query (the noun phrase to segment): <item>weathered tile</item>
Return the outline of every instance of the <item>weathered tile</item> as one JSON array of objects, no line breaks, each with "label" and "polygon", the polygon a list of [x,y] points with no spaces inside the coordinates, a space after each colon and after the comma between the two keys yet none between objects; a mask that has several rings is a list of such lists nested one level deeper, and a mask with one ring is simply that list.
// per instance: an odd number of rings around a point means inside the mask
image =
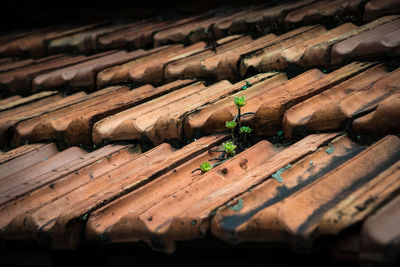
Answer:
[{"label": "weathered tile", "polygon": [[13,95],[15,96],[11,96],[6,98],[0,99],[0,106],[3,106],[22,98],[22,96],[18,95]]},{"label": "weathered tile", "polygon": [[[261,72],[267,69],[272,69],[271,64],[275,64],[276,59],[282,51],[290,48],[321,35],[326,34],[326,29],[322,26],[317,26],[305,28],[300,28],[296,30],[288,32],[286,35],[290,36],[290,37],[270,46],[249,55],[241,59],[240,66],[240,74],[243,76],[251,69]],[[304,32],[299,30],[304,29]]]},{"label": "weathered tile", "polygon": [[22,105],[42,99],[46,98],[47,97],[52,96],[57,94],[57,91],[47,91],[43,92],[28,96],[28,97],[21,98],[21,97],[18,98],[13,101],[11,101],[0,106],[0,112],[3,111],[15,108]]},{"label": "weathered tile", "polygon": [[384,56],[396,57],[396,56],[400,55],[400,18],[361,33],[350,38],[335,44],[332,49],[330,59],[331,57],[331,64],[339,64],[346,60],[363,59],[379,59]]},{"label": "weathered tile", "polygon": [[97,57],[68,67],[66,67],[43,74],[37,76],[33,79],[32,84],[33,89],[48,88],[77,88],[81,89],[88,88],[92,89],[96,87],[96,77],[97,73],[112,66],[117,65],[145,55],[149,52],[142,50],[136,50],[132,52],[120,51],[107,52],[104,56]]},{"label": "weathered tile", "polygon": [[164,77],[163,73],[165,64],[172,61],[177,60],[181,57],[186,57],[204,50],[206,45],[204,42],[200,42],[184,48],[183,45],[176,45],[160,47],[153,50],[155,52],[124,64],[112,67],[101,71],[97,76],[97,87],[103,87],[104,85],[120,83],[159,83],[163,81]]},{"label": "weathered tile", "polygon": [[[283,117],[286,110],[294,105],[322,92],[348,79],[373,66],[371,63],[362,63],[356,62],[345,66],[340,69],[328,74],[325,74],[316,69],[311,70],[304,73],[293,79],[293,82],[288,81],[289,85],[284,85],[272,89],[263,97],[266,99],[262,105],[256,110],[253,110],[256,114],[252,117],[247,118],[246,122],[259,135],[274,135],[281,129]],[[297,87],[296,85],[297,81],[302,81],[301,86]],[[307,75],[314,77],[319,77],[308,80]]]},{"label": "weathered tile", "polygon": [[[41,115],[64,107],[84,100],[88,98],[85,92],[80,92],[63,98],[61,94],[52,95],[42,99],[20,106],[7,110],[1,112],[0,125],[0,144],[4,145],[8,143],[10,145],[14,131],[14,126],[21,122]],[[46,92],[42,92],[41,94]]]},{"label": "weathered tile", "polygon": [[400,159],[360,188],[352,193],[330,210],[325,213],[320,222],[318,228],[319,234],[334,234],[336,235],[345,229],[353,225],[366,219],[370,215],[376,211],[385,203],[386,203],[400,193]]},{"label": "weathered tile", "polygon": [[[292,244],[296,250],[302,251],[311,249],[313,239],[318,236],[318,226],[325,213],[334,207],[350,194],[378,175],[383,172],[399,159],[400,153],[400,139],[394,136],[387,136],[353,157],[312,183],[301,189],[294,194],[281,201],[267,207],[258,212],[246,220],[246,222],[235,228],[236,236],[239,236],[242,241],[247,240],[267,242],[280,242]],[[334,146],[331,145],[325,152],[329,154],[334,152]]]},{"label": "weathered tile", "polygon": [[10,201],[39,187],[42,186],[51,181],[46,179],[40,180],[41,176],[51,176],[52,172],[56,172],[58,168],[73,161],[85,156],[87,152],[77,147],[73,147],[52,156],[45,161],[43,161],[1,179],[0,182],[1,187],[0,196],[0,204]]},{"label": "weathered tile", "polygon": [[[141,205],[137,214],[133,208],[128,214],[120,218],[116,224],[106,230],[104,237],[111,236],[112,240],[117,242],[126,241],[136,241],[143,240],[150,244],[155,249],[170,252],[174,251],[174,242],[178,241],[195,239],[203,237],[209,228],[210,217],[213,211],[234,197],[261,182],[278,169],[315,150],[323,143],[333,138],[337,134],[325,134],[317,136],[311,136],[277,154],[274,147],[268,141],[263,141],[237,155],[233,158],[202,175],[198,174],[196,178],[186,186],[173,191],[160,201],[153,204],[144,202],[143,206],[150,205],[141,211]],[[193,174],[187,171],[188,180]],[[130,197],[134,198],[133,192]]]},{"label": "weathered tile", "polygon": [[104,175],[138,157],[140,154],[136,152],[136,148],[129,146],[122,146],[110,145],[103,148],[102,158],[96,157],[94,162],[62,177],[54,181],[48,186],[43,186],[27,194],[5,204],[0,207],[0,230],[5,227],[16,217],[23,214],[28,211],[34,211],[60,198],[78,188],[103,175]]},{"label": "weathered tile", "polygon": [[18,172],[24,169],[32,166],[38,163],[46,161],[49,158],[59,152],[55,144],[51,143],[46,145],[40,144],[25,145],[10,151],[2,155],[1,159],[2,163],[0,166],[0,180],[10,175]]},{"label": "weathered tile", "polygon": [[38,233],[41,232],[50,238],[52,247],[57,248],[75,247],[79,240],[80,230],[84,221],[88,219],[89,214],[96,209],[113,201],[117,198],[153,180],[172,169],[222,142],[225,138],[224,135],[206,137],[198,140],[176,151],[174,151],[170,145],[164,144],[144,153],[140,156],[116,169],[101,176],[80,187],[60,198],[36,210],[17,217],[3,232],[6,238],[36,238]]},{"label": "weathered tile", "polygon": [[[226,131],[225,122],[233,120],[237,113],[237,109],[233,101],[236,96],[245,96],[247,104],[241,109],[243,114],[258,109],[261,104],[265,101],[264,96],[268,96],[268,91],[277,86],[281,85],[287,81],[286,75],[282,73],[271,72],[269,78],[256,84],[251,86],[245,90],[233,94],[213,103],[210,103],[201,107],[194,112],[192,112],[185,118],[184,131],[185,137],[189,138],[200,135]],[[315,79],[314,77],[308,76],[308,79]],[[240,82],[245,86],[246,82]],[[245,80],[247,81],[249,84],[249,80]]]},{"label": "weathered tile", "polygon": [[[282,165],[284,168],[279,170],[275,173],[268,171],[269,175],[273,174],[273,178],[266,181],[237,197],[226,205],[217,210],[211,224],[211,228],[212,234],[228,242],[235,243],[246,241],[258,241],[262,242],[281,241],[285,240],[272,240],[274,236],[271,224],[263,226],[267,228],[271,226],[271,237],[266,237],[253,228],[253,224],[261,223],[260,227],[263,227],[262,221],[253,221],[253,216],[262,211],[282,202],[287,198],[294,195],[308,185],[316,181],[348,160],[365,149],[350,141],[348,137],[341,136],[331,141],[329,145],[321,145],[316,151],[293,163],[293,161],[289,167]],[[241,209],[234,209],[232,208],[240,199],[243,205]],[[330,154],[325,151],[333,146],[334,150]],[[300,209],[298,213],[302,213]]]},{"label": "weathered tile", "polygon": [[372,112],[353,121],[351,125],[352,130],[358,133],[367,133],[390,134],[396,134],[400,132],[400,127],[398,122],[400,121],[400,94],[397,92],[378,103],[376,110]]},{"label": "weathered tile", "polygon": [[[319,130],[336,129],[340,129],[343,125],[344,119],[340,116],[338,116],[340,108],[335,108],[342,99],[355,92],[362,90],[367,90],[378,80],[386,75],[387,73],[383,65],[378,65],[357,75],[352,78],[341,83],[292,107],[285,112],[283,119],[282,126],[285,137],[292,138],[295,134],[303,135],[308,132]],[[330,114],[327,116],[324,114]]]},{"label": "weathered tile", "polygon": [[106,117],[113,115],[126,109],[128,109],[165,94],[181,88],[194,82],[190,80],[179,80],[156,88],[150,85],[146,85],[132,90],[126,87],[117,90],[89,100],[80,102],[62,109],[23,122],[16,127],[14,138],[17,144],[23,143],[23,140],[43,140],[57,138],[58,140],[70,145],[85,144],[92,144],[92,126],[98,121]]},{"label": "weathered tile", "polygon": [[1,62],[0,67],[0,72],[4,72],[9,71],[20,68],[30,65],[34,64],[35,61],[33,59],[15,60],[11,59],[13,58],[9,58],[10,60],[6,62]]},{"label": "weathered tile", "polygon": [[299,8],[289,13],[284,19],[284,23],[289,24],[302,24],[313,23],[318,22],[324,19],[331,18],[337,16],[339,17],[345,15],[354,14],[358,11],[362,4],[363,0],[336,0],[332,1],[325,0],[321,1],[318,1],[307,6]]},{"label": "weathered tile", "polygon": [[371,21],[378,18],[383,16],[386,15],[398,14],[400,11],[400,2],[396,0],[371,0],[365,5],[364,16],[365,20],[367,21]]},{"label": "weathered tile", "polygon": [[229,42],[225,42],[215,48],[215,52],[208,49],[190,56],[185,57],[181,59],[168,63],[165,68],[164,73],[165,79],[169,81],[180,78],[199,77],[201,73],[201,66],[200,62],[217,54],[224,53],[230,50],[248,43],[253,39],[249,36],[245,36]]},{"label": "weathered tile", "polygon": [[133,23],[124,23],[126,24],[116,23],[102,26],[98,27],[90,27],[84,30],[82,30],[74,34],[69,34],[65,36],[58,38],[53,38],[48,44],[48,48],[51,53],[76,52],[85,54],[95,52],[98,50],[97,41],[99,37],[105,34],[116,31],[125,29],[132,26],[136,24],[135,22]]},{"label": "weathered tile", "polygon": [[361,261],[365,261],[371,263],[390,264],[396,264],[399,259],[399,242],[400,228],[398,227],[400,223],[400,196],[397,196],[395,199],[388,203],[369,218],[365,222],[362,228],[361,239],[361,249],[359,257]]}]

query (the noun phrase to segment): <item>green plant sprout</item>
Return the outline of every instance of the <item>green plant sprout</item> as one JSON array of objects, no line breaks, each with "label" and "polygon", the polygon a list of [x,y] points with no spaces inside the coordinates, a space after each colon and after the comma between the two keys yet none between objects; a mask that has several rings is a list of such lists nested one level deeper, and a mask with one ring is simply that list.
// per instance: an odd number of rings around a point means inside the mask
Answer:
[{"label": "green plant sprout", "polygon": [[252,86],[251,83],[250,83],[247,81],[245,81],[246,84],[240,88],[242,89],[240,90],[245,90]]},{"label": "green plant sprout", "polygon": [[234,156],[236,154],[235,150],[237,147],[236,145],[231,142],[225,142],[227,143],[223,143],[224,151],[230,156]]},{"label": "green plant sprout", "polygon": [[200,170],[202,174],[203,174],[209,171],[213,168],[213,164],[212,166],[207,160],[206,162],[202,162],[200,165],[200,168],[198,168],[192,171],[193,174],[196,171]]},{"label": "green plant sprout", "polygon": [[228,129],[231,129],[231,134],[232,140],[235,140],[234,133],[235,128],[237,125],[237,124],[234,120],[232,121],[227,121],[225,125]]},{"label": "green plant sprout", "polygon": [[247,126],[244,126],[240,128],[240,133],[247,133],[247,134],[251,133],[253,129],[251,129],[251,128]]}]

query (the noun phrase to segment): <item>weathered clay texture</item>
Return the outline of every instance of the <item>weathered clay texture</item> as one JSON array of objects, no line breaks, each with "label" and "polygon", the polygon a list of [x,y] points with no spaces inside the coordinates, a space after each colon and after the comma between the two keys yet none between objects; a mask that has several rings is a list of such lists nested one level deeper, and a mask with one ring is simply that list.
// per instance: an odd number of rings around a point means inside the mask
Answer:
[{"label": "weathered clay texture", "polygon": [[21,156],[30,152],[34,150],[36,150],[43,146],[44,146],[44,144],[38,143],[36,144],[32,144],[24,145],[8,151],[6,152],[1,152],[0,157],[0,164],[2,164],[13,159]]},{"label": "weathered clay texture", "polygon": [[398,14],[400,11],[400,2],[396,0],[370,0],[365,6],[364,17],[366,21],[371,21],[378,18],[383,16],[386,15]]},{"label": "weathered clay texture", "polygon": [[361,33],[346,40],[340,42],[334,45],[331,52],[331,64],[339,64],[345,60],[364,59],[378,59],[384,56],[396,57],[400,55],[400,19],[398,19]]},{"label": "weathered clay texture", "polygon": [[387,73],[383,65],[378,65],[359,74],[350,79],[339,84],[315,96],[303,101],[286,111],[283,120],[283,130],[286,137],[291,138],[297,134],[304,134],[311,131],[333,129],[338,129],[343,126],[344,119],[340,116],[340,108],[337,108],[338,103],[343,99],[355,92],[362,90],[367,90],[378,80],[386,75]]}]

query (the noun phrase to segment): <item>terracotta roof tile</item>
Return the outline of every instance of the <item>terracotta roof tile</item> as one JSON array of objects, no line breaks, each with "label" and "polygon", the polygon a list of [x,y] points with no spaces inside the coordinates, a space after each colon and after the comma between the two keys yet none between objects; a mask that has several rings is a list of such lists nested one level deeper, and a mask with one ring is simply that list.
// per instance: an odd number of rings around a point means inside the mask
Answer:
[{"label": "terracotta roof tile", "polygon": [[123,83],[158,83],[162,82],[164,78],[163,71],[165,64],[174,60],[176,60],[180,57],[185,57],[203,50],[206,44],[202,42],[184,48],[183,45],[175,45],[156,48],[154,52],[146,56],[141,57],[133,61],[128,62],[122,65],[118,65],[104,70],[98,73],[96,82],[98,87],[102,87],[108,84]]},{"label": "terracotta roof tile", "polygon": [[32,212],[22,215],[5,229],[5,236],[9,238],[16,238],[26,231],[30,237],[32,232],[38,232],[47,233],[51,239],[51,243],[53,248],[76,246],[78,240],[80,223],[77,219],[82,217],[87,213],[106,204],[146,183],[151,181],[182,163],[206,151],[217,144],[223,141],[226,136],[212,136],[203,138],[186,146],[182,149],[174,151],[171,146],[167,144],[163,144],[147,152],[114,170],[96,178],[58,199]]},{"label": "terracotta roof tile", "polygon": [[399,122],[400,97],[400,93],[395,93],[378,103],[376,110],[353,121],[351,126],[354,131],[358,133],[365,133],[394,134],[400,131],[398,122]]},{"label": "terracotta roof tile", "polygon": [[400,55],[400,46],[399,42],[400,30],[400,18],[356,35],[348,39],[335,44],[332,49],[331,56],[331,64],[338,64],[344,60],[357,59],[378,59],[383,56],[387,56],[394,57]]},{"label": "terracotta roof tile", "polygon": [[7,152],[3,152],[2,150],[0,157],[0,164],[2,164],[17,157],[21,156],[27,153],[36,149],[38,149],[43,146],[45,145],[43,144],[37,143],[39,144],[32,144],[24,145],[8,151]]},{"label": "terracotta roof tile", "polygon": [[0,99],[0,104],[1,106],[6,105],[7,105],[12,102],[21,98],[23,97],[19,95],[13,95],[15,96],[11,96],[3,99]]},{"label": "terracotta roof tile", "polygon": [[[276,242],[281,242],[293,244],[295,249],[304,250],[310,249],[312,240],[319,234],[318,227],[326,212],[335,207],[348,195],[372,179],[378,174],[384,171],[397,161],[399,156],[400,142],[398,138],[394,136],[388,136],[345,162],[332,170],[322,177],[281,201],[275,203],[271,202],[269,205],[248,217],[239,226],[234,228],[236,237],[242,241],[249,240],[260,240],[261,236],[263,241]],[[279,188],[269,187],[274,191]],[[297,178],[300,172],[292,178]],[[326,150],[322,153],[330,154]],[[378,153],[380,157],[375,157]],[[249,193],[249,197],[253,192]]]},{"label": "terracotta roof tile", "polygon": [[4,229],[15,217],[22,215],[26,212],[30,211],[32,212],[60,198],[78,188],[101,176],[106,174],[115,169],[116,169],[139,156],[139,154],[132,150],[133,146],[127,146],[109,145],[102,149],[103,153],[94,157],[96,161],[80,168],[56,180],[52,181],[51,186],[44,186],[32,191],[24,196],[4,204],[0,208],[0,219],[0,229],[4,230]]},{"label": "terracotta roof tile", "polygon": [[369,218],[365,222],[362,229],[361,250],[360,259],[364,261],[377,262],[391,264],[398,262],[399,250],[399,242],[398,238],[400,234],[398,226],[400,222],[399,210],[400,196],[398,196]]},{"label": "terracotta roof tile", "polygon": [[368,2],[365,6],[364,16],[365,20],[370,21],[378,18],[382,16],[387,15],[398,14],[400,11],[400,5],[399,1],[395,0],[370,0],[372,1],[368,1]]},{"label": "terracotta roof tile", "polygon": [[311,131],[338,129],[342,127],[344,123],[349,117],[345,116],[340,116],[340,102],[352,93],[363,90],[367,90],[371,86],[387,74],[387,73],[383,65],[378,65],[359,74],[350,79],[330,88],[323,92],[299,103],[286,111],[283,118],[283,130],[286,137],[291,138],[296,134],[304,134]]},{"label": "terracotta roof tile", "polygon": [[339,16],[346,14],[356,13],[361,5],[363,1],[361,0],[336,0],[332,1],[325,0],[321,1],[318,1],[309,5],[299,8],[289,13],[284,19],[284,23],[289,24],[296,24],[303,23],[301,24],[314,23],[330,17]]},{"label": "terracotta roof tile", "polygon": [[112,87],[104,90],[103,94],[96,97],[89,96],[81,101],[68,106],[25,121],[21,123],[16,127],[14,137],[17,144],[21,143],[25,140],[35,141],[56,138],[69,145],[84,144],[90,144],[92,141],[91,134],[93,125],[98,121],[121,111],[140,104],[149,100],[178,89],[193,82],[189,80],[178,81],[155,88],[151,85],[147,85],[131,90],[127,87]]},{"label": "terracotta roof tile", "polygon": [[6,59],[10,59],[6,61],[2,61],[5,59],[2,59],[0,66],[0,72],[10,71],[16,69],[30,65],[34,63],[35,62],[33,59],[15,60],[11,59],[13,58],[4,58]]}]

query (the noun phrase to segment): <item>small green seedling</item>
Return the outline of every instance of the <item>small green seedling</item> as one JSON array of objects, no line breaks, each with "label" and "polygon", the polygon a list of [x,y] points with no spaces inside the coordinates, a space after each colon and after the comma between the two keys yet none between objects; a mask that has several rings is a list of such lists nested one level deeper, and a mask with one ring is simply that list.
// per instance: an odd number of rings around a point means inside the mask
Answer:
[{"label": "small green seedling", "polygon": [[240,88],[242,89],[240,90],[245,90],[252,86],[251,83],[250,83],[247,81],[245,81],[246,84]]},{"label": "small green seedling", "polygon": [[214,167],[207,161],[205,162],[204,162],[200,164],[200,168],[198,168],[192,171],[193,174],[194,172],[199,170],[203,174],[211,170]]},{"label": "small green seedling", "polygon": [[250,134],[251,133],[253,129],[251,129],[251,128],[247,126],[244,126],[240,128],[240,133],[245,133]]},{"label": "small green seedling", "polygon": [[234,121],[227,121],[225,125],[226,127],[230,129],[234,129],[236,127],[237,123]]},{"label": "small green seedling", "polygon": [[245,98],[244,96],[238,97],[236,96],[234,99],[234,103],[238,109],[239,109],[247,104],[245,102]]},{"label": "small green seedling", "polygon": [[223,147],[227,155],[232,156],[234,156],[236,154],[235,149],[238,147],[231,142],[225,142],[227,143],[223,143]]}]

